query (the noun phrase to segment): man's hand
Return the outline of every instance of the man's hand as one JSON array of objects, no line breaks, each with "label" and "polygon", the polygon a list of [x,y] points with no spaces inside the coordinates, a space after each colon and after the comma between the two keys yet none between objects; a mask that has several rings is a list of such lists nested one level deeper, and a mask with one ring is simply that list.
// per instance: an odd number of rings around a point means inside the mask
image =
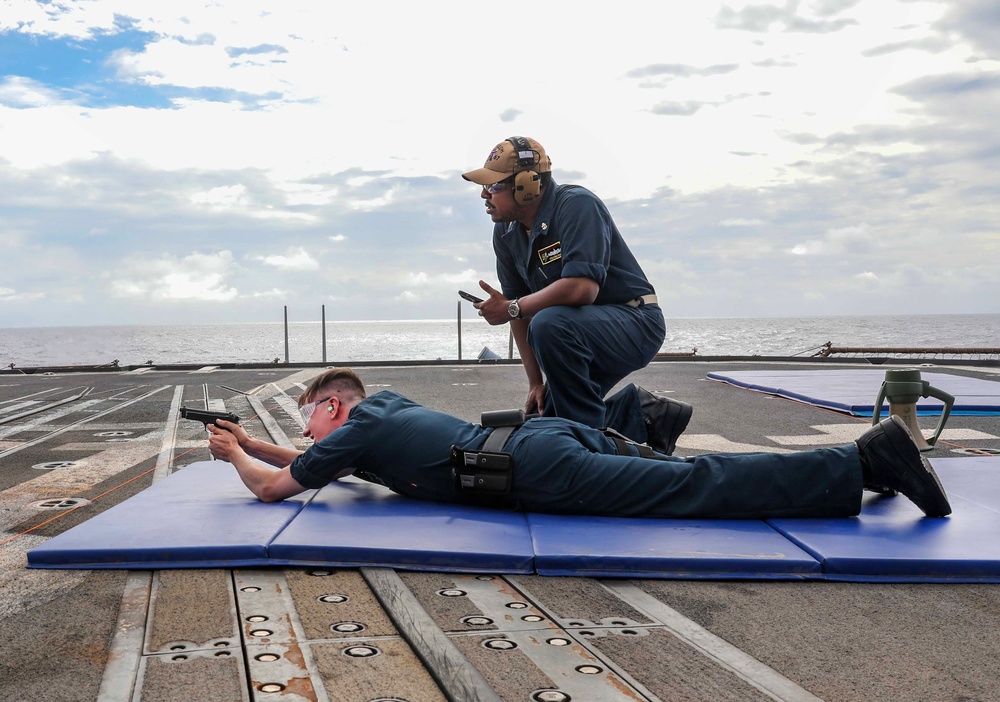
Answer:
[{"label": "man's hand", "polygon": [[237,424],[222,419],[218,419],[215,424],[233,434],[237,440],[239,446],[246,451],[250,437],[243,427]]},{"label": "man's hand", "polygon": [[[209,450],[214,457],[234,464],[236,458],[246,455],[235,432],[231,429],[213,425],[207,425],[207,429],[211,434],[209,441]],[[236,428],[246,436],[246,432],[234,424],[220,420],[224,423]]]},{"label": "man's hand", "polygon": [[546,388],[544,383],[529,386],[529,391],[525,405],[525,411],[527,414],[538,413],[540,416],[544,412]]},{"label": "man's hand", "polygon": [[500,325],[510,322],[511,318],[509,312],[510,301],[499,291],[493,288],[484,281],[480,280],[479,285],[489,296],[489,298],[475,305],[479,310],[480,315],[491,325]]}]

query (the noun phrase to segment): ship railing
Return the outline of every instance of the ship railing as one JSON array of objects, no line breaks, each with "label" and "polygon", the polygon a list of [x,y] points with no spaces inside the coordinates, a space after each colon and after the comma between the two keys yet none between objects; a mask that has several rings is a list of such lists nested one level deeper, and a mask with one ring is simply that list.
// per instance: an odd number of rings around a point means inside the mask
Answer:
[{"label": "ship railing", "polygon": [[881,357],[927,359],[969,358],[995,360],[1000,359],[1000,348],[992,347],[836,347],[831,342],[827,342],[811,355],[815,357],[845,356],[864,357]]}]

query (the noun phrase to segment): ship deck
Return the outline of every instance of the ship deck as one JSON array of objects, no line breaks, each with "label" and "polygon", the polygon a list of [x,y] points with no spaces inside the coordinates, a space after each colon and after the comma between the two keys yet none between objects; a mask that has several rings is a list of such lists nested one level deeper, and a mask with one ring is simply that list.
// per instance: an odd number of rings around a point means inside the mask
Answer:
[{"label": "ship deck", "polygon": [[[612,579],[307,567],[179,570],[35,570],[26,568],[26,552],[193,462],[209,460],[202,425],[177,417],[181,404],[261,417],[245,425],[256,436],[303,449],[306,445],[288,408],[321,365],[253,367],[145,368],[0,375],[0,698],[7,700],[359,700],[538,700],[889,700],[996,699],[1000,666],[1000,587],[988,584],[902,584],[795,581]],[[711,381],[709,371],[872,367],[855,361],[690,358],[655,362],[626,380],[691,403],[696,410],[676,454],[808,448],[846,443],[862,432],[869,420]],[[517,407],[524,400],[523,370],[511,363],[353,364],[372,392],[390,388],[428,406],[477,422],[483,410]],[[1000,417],[953,415],[930,458],[1000,454]],[[1000,380],[1000,367],[981,365],[928,366],[932,371]],[[920,420],[931,429],[936,417]]]}]

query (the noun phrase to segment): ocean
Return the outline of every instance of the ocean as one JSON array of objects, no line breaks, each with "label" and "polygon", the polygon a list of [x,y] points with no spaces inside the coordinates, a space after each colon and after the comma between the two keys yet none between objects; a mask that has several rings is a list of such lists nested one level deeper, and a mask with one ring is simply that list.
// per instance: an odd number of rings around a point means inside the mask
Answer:
[{"label": "ocean", "polygon": [[[689,352],[695,349],[700,356],[809,356],[828,341],[839,347],[1000,347],[1000,314],[860,316],[789,318],[714,318],[668,319],[663,352]],[[107,364],[117,360],[120,365],[284,362],[286,358],[284,323],[165,326],[85,326],[0,329],[0,368]],[[323,328],[320,322],[297,322],[288,324],[287,360],[292,363],[329,362],[459,360],[459,331],[456,319],[394,321],[326,321],[326,359],[323,355]],[[508,326],[491,327],[478,317],[461,322],[461,359],[475,359],[485,347],[504,358],[509,356]]]}]

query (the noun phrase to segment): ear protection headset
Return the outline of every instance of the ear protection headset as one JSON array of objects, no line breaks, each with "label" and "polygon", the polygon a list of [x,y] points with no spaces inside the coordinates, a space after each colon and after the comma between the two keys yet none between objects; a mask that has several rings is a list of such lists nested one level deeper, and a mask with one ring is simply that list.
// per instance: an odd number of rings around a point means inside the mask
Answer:
[{"label": "ear protection headset", "polygon": [[519,171],[515,174],[514,179],[513,198],[520,204],[525,204],[532,201],[539,195],[541,188],[540,175],[532,168],[539,163],[539,153],[533,149],[528,139],[520,136],[514,136],[507,139],[514,147]]}]

